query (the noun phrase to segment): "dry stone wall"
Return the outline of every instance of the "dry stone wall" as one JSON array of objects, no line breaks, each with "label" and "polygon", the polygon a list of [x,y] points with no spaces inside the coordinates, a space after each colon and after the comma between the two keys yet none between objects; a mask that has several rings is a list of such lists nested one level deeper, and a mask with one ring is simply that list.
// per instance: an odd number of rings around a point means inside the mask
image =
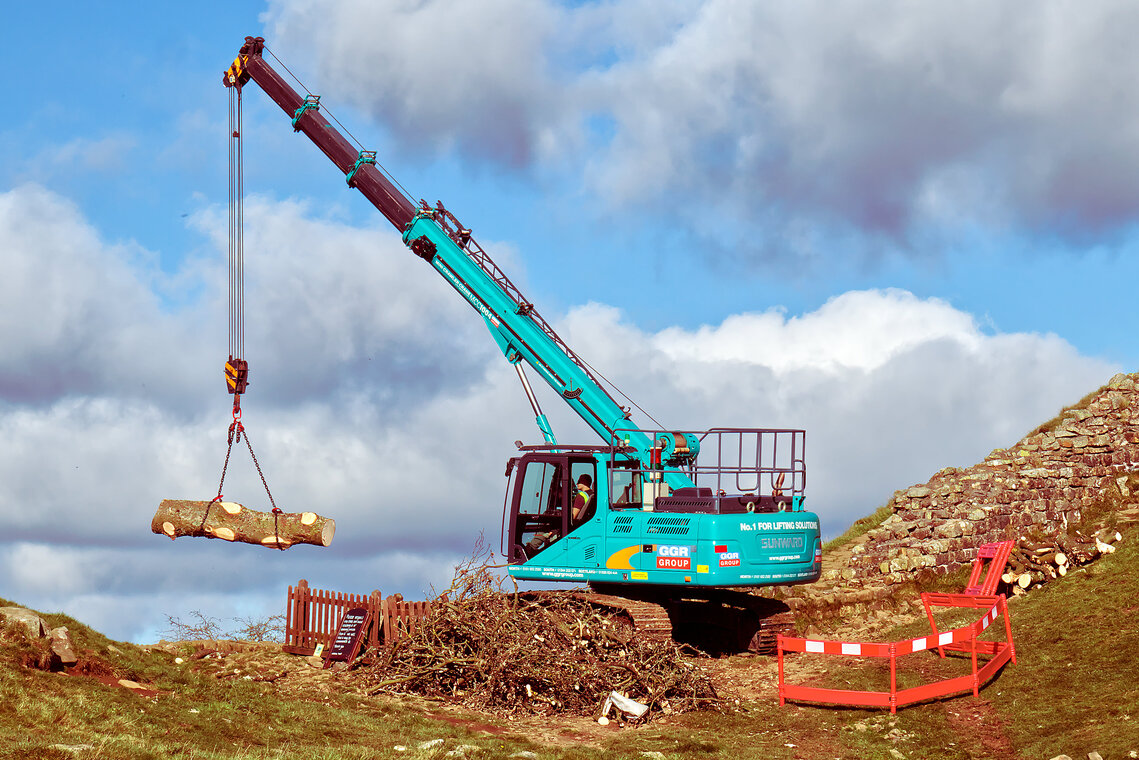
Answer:
[{"label": "dry stone wall", "polygon": [[838,571],[845,581],[900,583],[911,580],[923,570],[946,574],[973,560],[980,544],[1016,537],[1034,531],[1047,535],[1065,530],[1068,524],[1078,522],[1085,510],[1105,498],[1139,499],[1128,485],[1128,474],[1139,472],[1139,374],[1117,375],[1085,404],[1066,411],[1052,429],[1031,433],[1013,447],[993,451],[984,461],[965,469],[947,468],[936,473],[928,482],[897,492],[891,501],[892,515],[854,547],[846,567]]}]

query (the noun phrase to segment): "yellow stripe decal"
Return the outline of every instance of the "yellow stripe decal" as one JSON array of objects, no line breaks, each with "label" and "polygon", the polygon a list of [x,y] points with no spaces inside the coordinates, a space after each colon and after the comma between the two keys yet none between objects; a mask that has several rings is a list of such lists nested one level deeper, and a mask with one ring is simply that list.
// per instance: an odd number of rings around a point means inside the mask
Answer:
[{"label": "yellow stripe decal", "polygon": [[632,570],[631,557],[635,554],[641,551],[641,544],[636,544],[625,548],[616,552],[609,556],[606,562],[607,569],[621,569]]}]

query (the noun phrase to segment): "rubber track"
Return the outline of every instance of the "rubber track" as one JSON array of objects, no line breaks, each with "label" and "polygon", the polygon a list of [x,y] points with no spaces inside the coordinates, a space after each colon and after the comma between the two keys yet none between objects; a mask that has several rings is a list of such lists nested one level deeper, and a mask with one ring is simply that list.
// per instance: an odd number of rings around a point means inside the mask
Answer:
[{"label": "rubber track", "polygon": [[[624,615],[633,623],[636,631],[647,638],[655,640],[670,640],[673,635],[673,625],[667,607],[659,603],[592,591],[560,591],[548,590],[523,592],[529,598],[539,598],[546,596],[568,597]],[[778,635],[796,635],[795,618],[793,612],[781,612],[761,617],[758,630],[749,642],[747,650],[759,654],[775,654]],[[718,599],[742,607],[752,607],[759,603],[759,599],[745,592],[723,590],[719,592]]]},{"label": "rubber track", "polygon": [[637,632],[648,638],[659,640],[667,640],[672,638],[672,624],[667,609],[662,605],[652,602],[593,592],[562,592],[592,605],[602,607],[626,614],[632,621]]},{"label": "rubber track", "polygon": [[778,635],[792,636],[796,635],[794,612],[784,612],[767,616],[761,619],[759,631],[754,635],[748,647],[749,651],[759,654],[776,654],[777,640]]}]

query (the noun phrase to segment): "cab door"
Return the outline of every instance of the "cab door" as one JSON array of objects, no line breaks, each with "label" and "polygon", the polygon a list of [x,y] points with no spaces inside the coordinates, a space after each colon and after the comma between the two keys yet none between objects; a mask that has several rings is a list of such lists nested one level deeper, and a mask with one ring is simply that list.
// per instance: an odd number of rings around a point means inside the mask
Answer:
[{"label": "cab door", "polygon": [[569,492],[568,463],[567,458],[547,455],[528,455],[520,460],[512,501],[509,535],[509,562],[520,563],[533,558],[561,539],[568,532]]}]

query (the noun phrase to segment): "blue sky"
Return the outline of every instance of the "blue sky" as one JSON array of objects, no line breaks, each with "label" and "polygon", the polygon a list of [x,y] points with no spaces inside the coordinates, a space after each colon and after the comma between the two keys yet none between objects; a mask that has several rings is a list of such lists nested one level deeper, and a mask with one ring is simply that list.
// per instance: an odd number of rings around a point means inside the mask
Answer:
[{"label": "blue sky", "polygon": [[[183,5],[67,3],[4,9],[8,39],[0,55],[8,106],[0,142],[0,521],[0,596],[82,616],[121,638],[156,638],[168,614],[272,614],[297,578],[347,591],[400,591],[414,598],[445,582],[480,530],[497,539],[503,464],[516,438],[537,439],[527,404],[474,314],[399,245],[398,236],[254,85],[246,89],[247,353],[254,370],[246,417],[279,502],[336,516],[341,532],[332,548],[274,553],[186,540],[166,544],[148,532],[149,517],[160,498],[208,498],[220,467],[229,400],[219,382],[225,343],[226,92],[219,80],[247,34],[259,36],[416,197],[445,201],[574,347],[666,425],[796,426],[809,430],[812,501],[829,536],[942,466],[970,464],[1139,361],[1132,291],[1138,278],[1139,99],[1126,79],[1139,57],[1129,39],[1139,17],[1126,2],[1041,3],[1030,13],[1006,3],[804,3],[494,0],[483,3],[274,0]],[[589,435],[550,398],[543,400],[565,439]],[[261,507],[251,472],[235,472],[234,498]]]}]

